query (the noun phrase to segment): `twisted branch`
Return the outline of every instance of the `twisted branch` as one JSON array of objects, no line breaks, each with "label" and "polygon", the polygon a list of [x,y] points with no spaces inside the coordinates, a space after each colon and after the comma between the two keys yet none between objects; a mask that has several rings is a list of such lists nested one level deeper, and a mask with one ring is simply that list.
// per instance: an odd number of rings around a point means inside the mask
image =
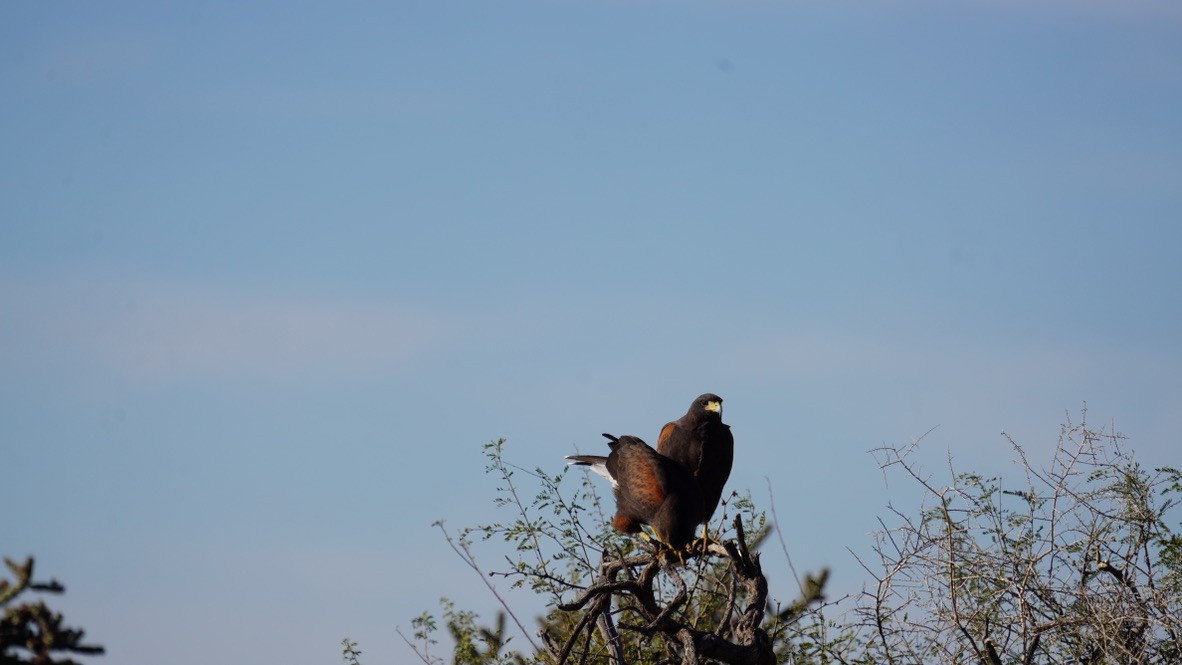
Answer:
[{"label": "twisted branch", "polygon": [[[564,611],[585,611],[563,649],[553,650],[559,665],[566,664],[577,636],[588,631],[593,622],[610,624],[610,600],[616,594],[626,599],[642,621],[638,624],[620,624],[619,629],[633,631],[645,636],[660,635],[671,645],[680,650],[681,665],[696,665],[707,658],[733,665],[762,665],[776,662],[771,640],[761,626],[767,604],[767,582],[762,572],[758,554],[750,552],[741,520],[737,517],[734,522],[736,539],[723,544],[707,543],[686,554],[686,559],[701,556],[726,556],[730,561],[734,587],[742,591],[729,594],[724,616],[734,616],[729,640],[716,632],[698,630],[686,625],[678,615],[688,597],[687,586],[673,558],[663,551],[602,562],[592,583],[573,600],[557,607]],[[675,597],[667,603],[659,603],[654,594],[654,584],[659,572],[664,572],[677,590]],[[618,573],[642,566],[636,579],[618,580]],[[613,646],[611,656],[614,663],[624,664],[623,649]],[[735,606],[740,595],[746,600],[741,612]]]}]

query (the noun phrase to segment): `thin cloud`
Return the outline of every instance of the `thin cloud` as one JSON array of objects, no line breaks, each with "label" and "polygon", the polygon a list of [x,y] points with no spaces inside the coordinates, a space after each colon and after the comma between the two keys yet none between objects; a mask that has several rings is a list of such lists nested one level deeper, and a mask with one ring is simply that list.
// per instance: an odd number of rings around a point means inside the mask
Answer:
[{"label": "thin cloud", "polygon": [[242,292],[229,288],[107,280],[59,280],[19,282],[9,278],[0,293],[0,304],[9,322],[0,329],[0,364],[11,367],[61,364],[109,371],[131,380],[278,380],[370,375],[392,372],[438,348],[448,327],[441,319],[398,303],[318,294]]},{"label": "thin cloud", "polygon": [[786,377],[814,384],[841,385],[856,391],[857,386],[874,385],[885,377],[904,391],[928,396],[931,400],[983,403],[1009,395],[1038,393],[1063,394],[1069,405],[1089,397],[1087,390],[1116,381],[1135,381],[1156,385],[1165,378],[1161,368],[1178,365],[1178,356],[1150,348],[1133,349],[1112,347],[1098,342],[1023,339],[997,340],[951,336],[919,338],[896,332],[872,334],[817,330],[770,333],[748,339],[732,357],[732,365],[752,379]]},{"label": "thin cloud", "polygon": [[37,46],[36,56],[38,72],[48,79],[65,85],[76,86],[110,85],[111,83],[137,77],[151,70],[161,56],[160,43],[154,36],[143,30],[114,30],[86,29],[59,35]]},{"label": "thin cloud", "polygon": [[217,115],[246,116],[273,121],[277,119],[300,122],[356,121],[385,122],[417,118],[427,118],[470,107],[471,103],[460,94],[425,87],[376,85],[324,84],[313,83],[297,85],[268,84],[260,85],[252,82],[192,88],[178,98],[177,105]]},{"label": "thin cloud", "polygon": [[1002,430],[1034,440],[1054,429],[1055,418],[1086,403],[1097,408],[1093,415],[1136,425],[1137,450],[1158,459],[1178,437],[1179,393],[1173,379],[1182,369],[1182,361],[1174,350],[1146,344],[1136,348],[1078,340],[1037,340],[1020,337],[995,341],[954,336],[918,338],[896,332],[870,333],[806,330],[771,332],[752,337],[730,356],[731,366],[750,381],[788,390],[805,390],[829,396],[816,401],[832,405],[834,397],[858,405],[857,417],[884,431],[903,431],[916,436],[937,423],[945,441],[956,441],[963,451],[970,442],[994,452]]}]

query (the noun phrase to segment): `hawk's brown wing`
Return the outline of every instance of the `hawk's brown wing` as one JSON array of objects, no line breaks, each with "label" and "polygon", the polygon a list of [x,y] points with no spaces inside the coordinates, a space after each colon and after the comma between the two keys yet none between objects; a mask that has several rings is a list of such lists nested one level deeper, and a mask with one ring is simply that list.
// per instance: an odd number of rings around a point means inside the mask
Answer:
[{"label": "hawk's brown wing", "polygon": [[683,549],[692,537],[694,528],[702,519],[702,497],[696,481],[685,467],[654,450],[637,437],[621,437],[608,459],[608,467],[616,481],[617,513],[612,523],[622,531],[631,531],[641,523],[650,525],[659,540],[676,549]]}]

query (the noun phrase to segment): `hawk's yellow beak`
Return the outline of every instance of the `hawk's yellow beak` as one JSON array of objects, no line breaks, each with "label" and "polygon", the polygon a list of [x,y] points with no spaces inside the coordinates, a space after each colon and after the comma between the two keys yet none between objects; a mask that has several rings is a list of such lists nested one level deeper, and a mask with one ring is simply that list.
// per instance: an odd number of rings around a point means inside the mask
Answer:
[{"label": "hawk's yellow beak", "polygon": [[721,413],[721,401],[710,401],[705,405],[705,409],[712,412]]}]

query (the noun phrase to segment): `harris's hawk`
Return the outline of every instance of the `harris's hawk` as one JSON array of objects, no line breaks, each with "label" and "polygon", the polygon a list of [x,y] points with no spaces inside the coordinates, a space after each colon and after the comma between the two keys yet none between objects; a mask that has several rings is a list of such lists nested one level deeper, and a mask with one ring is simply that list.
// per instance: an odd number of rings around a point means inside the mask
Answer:
[{"label": "harris's hawk", "polygon": [[697,524],[703,521],[703,504],[701,492],[693,477],[685,467],[659,453],[639,438],[632,436],[615,437],[606,433],[611,451],[608,456],[576,455],[566,456],[571,464],[590,466],[593,471],[609,479],[612,484],[617,507],[612,526],[623,533],[641,533],[641,524],[649,524],[657,540],[677,551],[683,550],[692,539]]},{"label": "harris's hawk", "polygon": [[721,421],[722,398],[712,393],[707,393],[696,398],[682,417],[665,425],[660,432],[657,445],[657,452],[678,462],[690,471],[699,484],[703,499],[702,523],[707,523],[713,515],[720,501],[723,490],[732,468],[734,440],[729,426]]}]

